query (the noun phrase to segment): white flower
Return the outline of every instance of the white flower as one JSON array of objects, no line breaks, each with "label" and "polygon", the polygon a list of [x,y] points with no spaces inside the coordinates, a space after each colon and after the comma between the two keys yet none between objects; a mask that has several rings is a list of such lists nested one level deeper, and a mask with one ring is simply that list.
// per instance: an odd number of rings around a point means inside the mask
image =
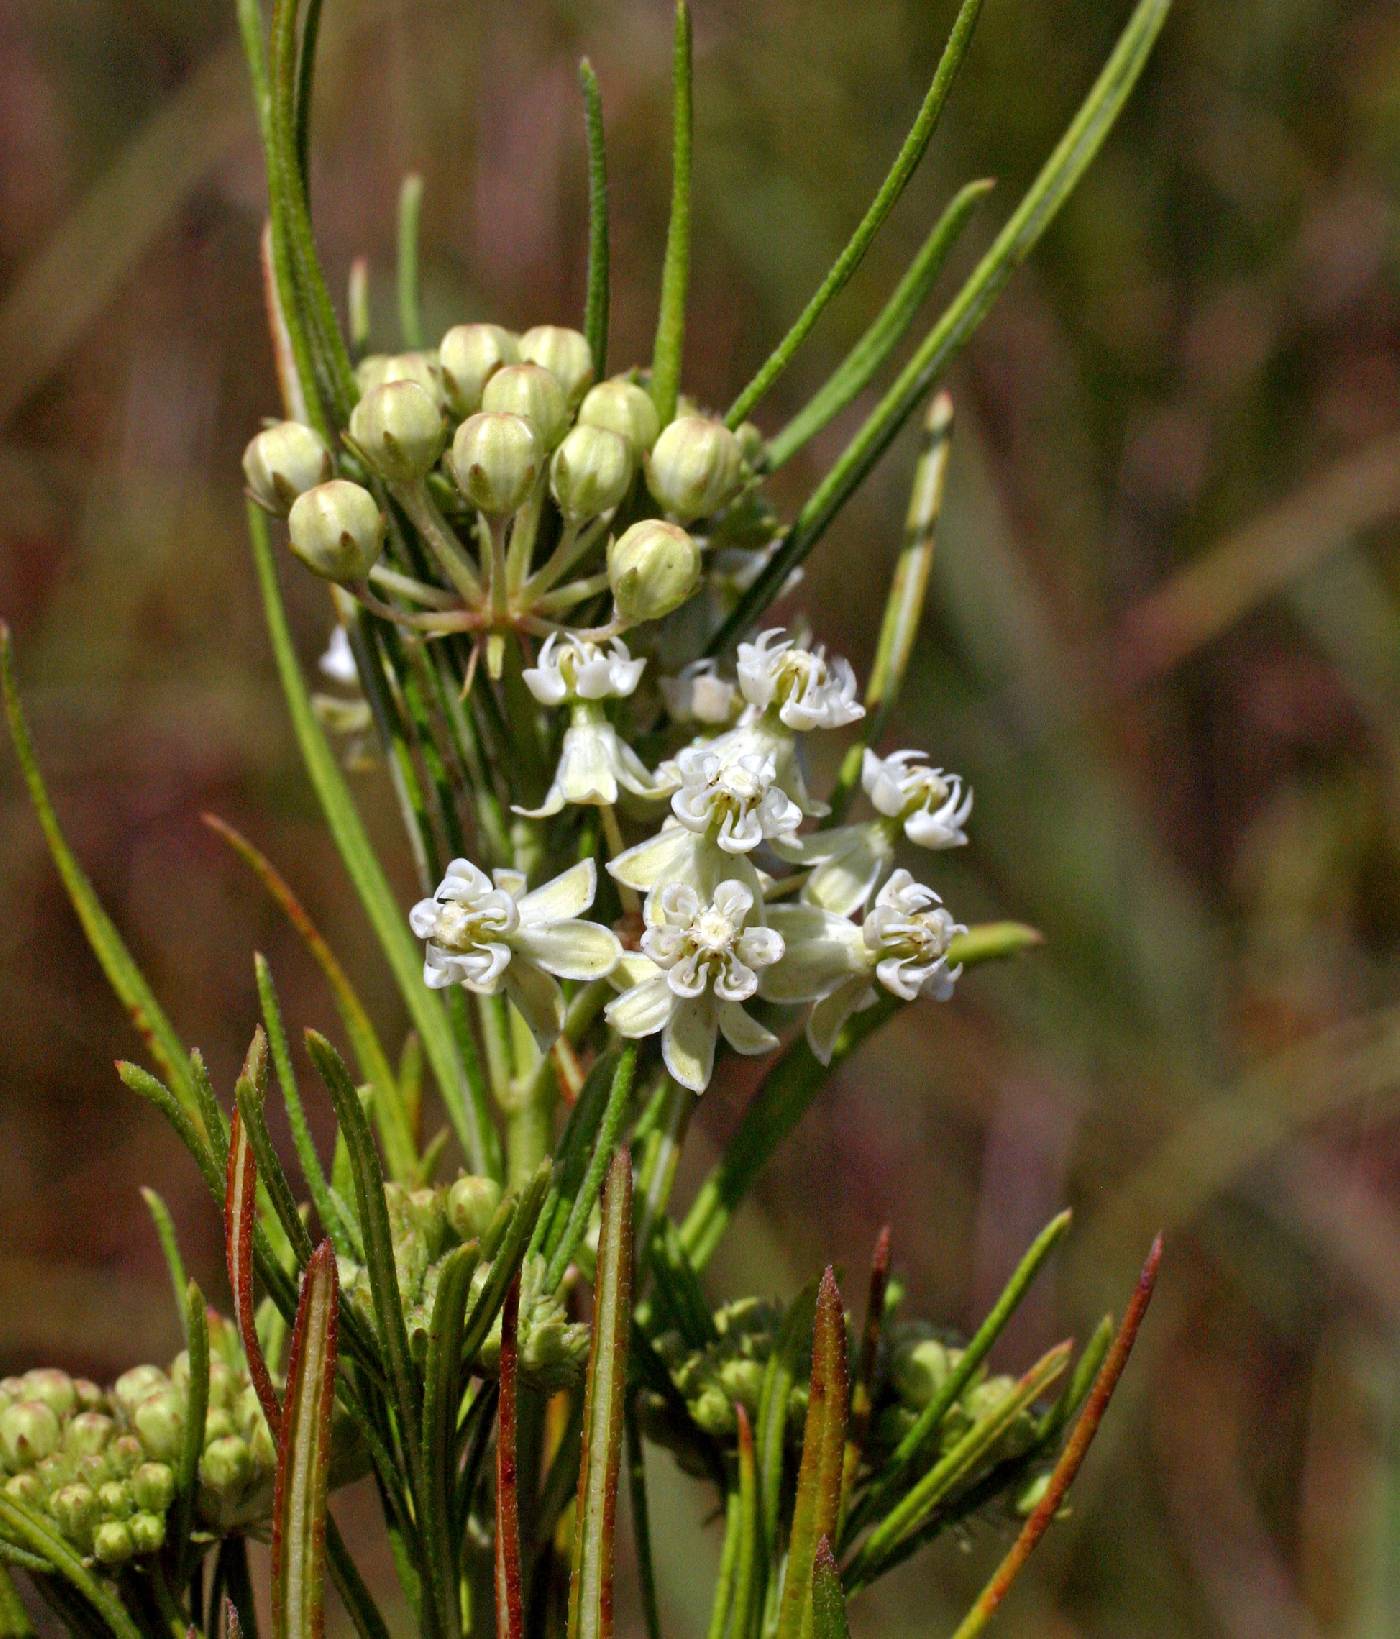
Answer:
[{"label": "white flower", "polygon": [[774,844],[777,851],[788,862],[811,870],[802,890],[802,900],[841,916],[850,916],[864,907],[894,862],[894,842],[888,820],[876,820],[816,831],[812,835]]},{"label": "white flower", "polygon": [[848,661],[837,656],[828,659],[824,647],[804,648],[785,638],[781,629],[773,629],[760,634],[755,642],[739,644],[737,667],[739,685],[745,699],[760,711],[773,711],[788,728],[798,731],[846,726],[864,716],[864,708],[856,698],[856,680]]},{"label": "white flower", "polygon": [[965,845],[967,838],[964,828],[972,808],[972,791],[964,793],[961,777],[924,764],[918,751],[904,750],[883,758],[866,748],[862,768],[862,784],[877,813],[901,823],[908,840],[931,850]]},{"label": "white flower", "polygon": [[764,841],[794,837],[803,819],[801,810],[776,783],[776,756],[759,746],[749,750],[742,739],[735,741],[726,736],[724,745],[713,743],[690,746],[658,770],[658,776],[674,780],[679,787],[671,798],[672,811],[683,826],[696,835],[709,836],[728,854],[747,853]]},{"label": "white flower", "polygon": [[625,643],[615,637],[608,646],[552,632],[540,650],[535,666],[524,670],[521,677],[535,699],[546,705],[557,705],[569,701],[591,701],[628,697],[635,691],[646,663],[644,658],[633,659]]},{"label": "white flower", "polygon": [[617,803],[621,789],[643,799],[657,799],[671,788],[667,782],[657,780],[621,738],[596,705],[582,701],[574,707],[574,717],[565,734],[555,774],[543,803],[538,808],[529,809],[516,805],[514,811],[528,818],[544,818],[557,813],[567,804],[611,807]]},{"label": "white flower", "polygon": [[427,941],[423,979],[433,989],[459,983],[478,994],[495,995],[503,989],[526,1020],[543,1052],[557,1036],[563,1021],[563,998],[556,978],[590,980],[610,975],[622,952],[612,930],[581,918],[596,895],[596,868],[592,860],[583,861],[529,893],[523,873],[499,868],[490,876],[465,859],[452,860],[435,895],[414,905],[409,918],[414,933]]},{"label": "white flower", "polygon": [[758,991],[759,973],[782,960],[785,942],[773,929],[754,923],[755,895],[738,879],[721,881],[708,902],[687,883],[668,881],[647,898],[641,955],[625,957],[621,970],[632,984],[605,1009],[608,1020],[624,1037],[639,1038],[661,1032],[664,1062],[676,1082],[701,1093],[710,1080],[718,1034],[740,1053],[759,1054],[775,1048],[778,1039],[744,1012],[742,1004]]},{"label": "white flower", "polygon": [[330,681],[348,686],[358,683],[358,673],[345,626],[337,624],[333,629],[326,649],[318,661],[320,672]]},{"label": "white flower", "polygon": [[860,925],[815,905],[777,906],[769,911],[770,924],[785,938],[786,959],[763,975],[761,989],[766,999],[781,1002],[814,1001],[806,1032],[813,1051],[823,1063],[829,1063],[838,1035],[851,1015],[873,1003],[876,983],[906,1002],[922,996],[943,1002],[951,996],[962,966],[949,967],[947,956],[953,936],[967,930],[955,921],[932,890],[916,882],[902,867],[893,873]]},{"label": "white flower", "polygon": [[678,724],[697,724],[709,727],[726,727],[734,721],[743,705],[737,684],[719,676],[715,660],[706,658],[691,662],[675,677],[660,677],[659,684],[670,717]]}]

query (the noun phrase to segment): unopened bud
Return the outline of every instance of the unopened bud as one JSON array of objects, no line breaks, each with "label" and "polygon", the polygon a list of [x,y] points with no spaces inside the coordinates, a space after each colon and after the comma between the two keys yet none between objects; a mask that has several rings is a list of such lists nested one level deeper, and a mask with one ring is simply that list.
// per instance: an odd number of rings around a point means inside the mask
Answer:
[{"label": "unopened bud", "polygon": [[37,1400],[25,1400],[9,1405],[0,1416],[0,1459],[11,1472],[32,1467],[55,1451],[60,1444],[61,1430],[59,1419],[49,1405]]},{"label": "unopened bud", "polygon": [[98,1454],[105,1450],[115,1434],[116,1426],[112,1418],[99,1412],[84,1411],[71,1418],[64,1431],[63,1440],[64,1449],[75,1457]]},{"label": "unopened bud", "polygon": [[146,1452],[139,1438],[134,1434],[121,1435],[111,1443],[106,1454],[106,1464],[113,1473],[123,1477],[132,1473],[146,1458]]},{"label": "unopened bud", "polygon": [[946,1380],[951,1369],[950,1353],[947,1347],[935,1338],[928,1337],[902,1341],[896,1345],[891,1361],[891,1382],[898,1397],[906,1405],[920,1411],[931,1402]]},{"label": "unopened bud", "polygon": [[146,1456],[157,1461],[175,1461],[181,1450],[185,1418],[185,1403],[177,1390],[170,1388],[150,1396],[138,1405],[132,1417],[133,1426]]},{"label": "unopened bud", "polygon": [[288,518],[292,550],[315,573],[334,582],[362,581],[377,560],[383,547],[385,523],[373,495],[366,488],[346,480],[332,480],[305,493],[295,503]]},{"label": "unopened bud", "polygon": [[430,353],[423,351],[413,351],[395,355],[369,355],[356,366],[355,373],[356,381],[362,396],[381,386],[392,382],[405,381],[416,384],[436,400],[440,397],[440,384],[436,358]]},{"label": "unopened bud", "polygon": [[152,1365],[140,1365],[130,1369],[118,1378],[112,1389],[112,1398],[128,1419],[142,1400],[155,1391],[167,1387],[169,1380],[163,1371]]},{"label": "unopened bud", "polygon": [[106,1398],[101,1388],[89,1379],[72,1379],[80,1412],[88,1412],[101,1411],[106,1406]]},{"label": "unopened bud", "polygon": [[743,479],[743,462],[737,438],[720,422],[696,416],[684,416],[670,423],[657,438],[647,465],[648,486],[659,504],[683,523],[711,514],[733,498]]},{"label": "unopened bud", "polygon": [[385,383],[365,394],[352,410],[349,427],[351,439],[378,473],[393,482],[410,483],[422,478],[436,465],[445,441],[445,429],[437,401],[418,384],[406,380]]},{"label": "unopened bud", "polygon": [[149,1513],[162,1513],[170,1506],[175,1490],[175,1478],[173,1469],[165,1463],[143,1463],[133,1474],[129,1483],[132,1496],[138,1508]]},{"label": "unopened bud", "polygon": [[602,429],[588,426],[575,426],[565,437],[555,452],[551,464],[551,491],[565,518],[575,522],[588,521],[617,506],[625,495],[632,479],[633,460],[630,448],[620,436]]},{"label": "unopened bud", "polygon": [[46,1403],[60,1420],[70,1417],[77,1408],[78,1398],[74,1381],[66,1372],[51,1368],[36,1368],[24,1374],[22,1398]]},{"label": "unopened bud", "polygon": [[156,1553],[165,1543],[166,1529],[164,1516],[146,1512],[135,1514],[126,1524],[136,1554],[142,1555]]},{"label": "unopened bud", "polygon": [[479,1239],[490,1225],[502,1198],[501,1186],[490,1177],[469,1175],[457,1179],[448,1193],[446,1209],[448,1221],[454,1233],[463,1241]]},{"label": "unopened bud", "polygon": [[453,442],[450,466],[459,489],[472,504],[491,516],[507,516],[523,505],[540,471],[541,445],[534,425],[520,414],[503,411],[485,411],[470,417],[458,427]]},{"label": "unopened bud", "polygon": [[641,454],[652,449],[660,430],[659,417],[650,394],[637,383],[619,377],[605,381],[591,388],[584,398],[578,412],[578,423],[613,432],[626,440],[635,452]]},{"label": "unopened bud", "polygon": [[131,1535],[126,1524],[115,1521],[108,1521],[98,1526],[93,1536],[93,1555],[100,1563],[110,1566],[120,1565],[132,1558],[135,1550]]},{"label": "unopened bud", "polygon": [[206,1446],[211,1442],[240,1432],[234,1413],[229,1407],[210,1407],[206,1415],[204,1434],[204,1442]]},{"label": "unopened bud", "polygon": [[278,516],[285,516],[297,498],[311,488],[330,479],[333,473],[332,457],[325,443],[313,429],[301,423],[287,420],[266,427],[249,442],[243,455],[243,468],[249,493],[258,504]]},{"label": "unopened bud", "polygon": [[81,1483],[74,1483],[62,1487],[49,1497],[48,1510],[66,1537],[85,1549],[100,1515],[99,1502],[92,1489]]},{"label": "unopened bud", "polygon": [[594,368],[591,350],[585,337],[578,330],[552,325],[535,326],[522,334],[519,341],[520,360],[542,366],[550,372],[559,383],[570,406],[577,404],[594,379]]},{"label": "unopened bud", "polygon": [[110,1481],[100,1485],[96,1493],[96,1500],[104,1518],[122,1520],[128,1518],[134,1510],[133,1498],[130,1489],[124,1482]]},{"label": "unopened bud", "polygon": [[681,606],[696,591],[702,571],[699,547],[683,527],[652,518],[635,524],[608,546],[608,574],[618,614],[628,625],[660,618]]},{"label": "unopened bud", "polygon": [[536,433],[543,449],[552,450],[563,436],[569,424],[569,412],[564,392],[559,382],[549,370],[537,364],[523,363],[503,367],[495,372],[486,383],[482,396],[482,409],[489,412],[508,412],[524,417]]},{"label": "unopened bud", "polygon": [[451,409],[464,418],[480,409],[483,390],[490,376],[503,365],[515,363],[519,356],[516,338],[507,330],[494,324],[474,323],[455,326],[442,339],[439,349],[439,363],[444,393]]},{"label": "unopened bud", "polygon": [[253,1478],[253,1463],[250,1450],[246,1442],[235,1434],[214,1440],[206,1447],[200,1460],[199,1471],[201,1482],[212,1491],[225,1497],[236,1496]]},{"label": "unopened bud", "polygon": [[34,1473],[26,1471],[12,1476],[5,1481],[4,1494],[16,1501],[32,1506],[42,1504],[45,1488]]}]

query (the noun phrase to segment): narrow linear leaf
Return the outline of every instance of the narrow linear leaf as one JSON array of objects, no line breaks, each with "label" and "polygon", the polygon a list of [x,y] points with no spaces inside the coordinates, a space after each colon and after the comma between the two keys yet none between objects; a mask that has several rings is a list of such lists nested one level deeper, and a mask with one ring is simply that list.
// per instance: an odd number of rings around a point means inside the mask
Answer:
[{"label": "narrow linear leaf", "polygon": [[823,1536],[818,1545],[813,1570],[811,1639],[850,1639],[850,1635],[840,1574],[829,1540]]},{"label": "narrow linear leaf", "polygon": [[1085,1345],[1062,1394],[1042,1419],[1036,1434],[1037,1445],[1043,1448],[1058,1438],[1063,1429],[1078,1412],[1088,1395],[1117,1333],[1117,1327],[1111,1314],[1103,1317]]},{"label": "narrow linear leaf", "polygon": [[736,400],[725,419],[732,429],[741,423],[778,378],[831,301],[854,274],[874,238],[920,162],[936,128],[976,26],[983,0],[963,0],[923,104],[890,170],[862,220],[795,323]]},{"label": "narrow linear leaf", "polygon": [[475,1360],[503,1306],[509,1285],[519,1271],[529,1245],[533,1230],[548,1190],[551,1166],[546,1160],[538,1168],[516,1200],[506,1229],[497,1242],[489,1229],[483,1243],[483,1250],[491,1259],[490,1271],[466,1320],[461,1355],[468,1363]]},{"label": "narrow linear leaf", "polygon": [[166,1085],[144,1068],[129,1061],[117,1060],[114,1067],[126,1088],[161,1111],[193,1159],[216,1200],[222,1201],[224,1194],[224,1180],[203,1132],[194,1119]]},{"label": "narrow linear leaf", "polygon": [[361,1639],[390,1639],[390,1634],[369,1590],[350,1555],[333,1517],[326,1515],[326,1543],[328,1568],[337,1592]]},{"label": "narrow linear leaf", "polygon": [[423,180],[420,174],[410,173],[404,177],[399,192],[396,275],[399,323],[403,345],[410,349],[420,349],[424,345],[419,264],[420,232]]},{"label": "narrow linear leaf", "polygon": [[190,1074],[199,1107],[201,1120],[213,1155],[221,1168],[226,1167],[228,1148],[228,1119],[219,1102],[210,1076],[202,1055],[198,1048],[192,1048],[189,1055]]},{"label": "narrow linear leaf", "polygon": [[738,1487],[738,1534],[732,1602],[732,1639],[753,1639],[761,1611],[766,1570],[756,1455],[752,1425],[745,1407],[736,1403]]},{"label": "narrow linear leaf", "polygon": [[0,1566],[0,1639],[35,1639],[35,1629],[8,1570]]},{"label": "narrow linear leaf", "polygon": [[79,1555],[41,1514],[8,1495],[0,1492],[0,1532],[17,1546],[43,1560],[106,1625],[115,1639],[144,1639],[142,1632],[134,1623],[110,1585],[87,1569]]},{"label": "narrow linear leaf", "polygon": [[776,1621],[781,1555],[779,1528],[791,1395],[813,1326],[816,1295],[815,1285],[808,1285],[790,1306],[777,1342],[767,1364],[759,1400],[756,1448],[767,1603],[772,1607],[770,1615]]},{"label": "narrow linear leaf", "polygon": [[688,1350],[702,1349],[718,1340],[718,1332],[696,1270],[686,1253],[677,1230],[669,1219],[663,1219],[648,1248],[651,1264],[657,1278],[653,1302],[659,1315],[664,1317],[666,1328],[680,1331]]},{"label": "narrow linear leaf", "polygon": [[582,1460],[579,1485],[568,1620],[568,1639],[610,1639],[614,1626],[614,1586],[617,1490],[620,1468],[632,1296],[632,1186],[630,1153],[623,1147],[612,1158],[603,1195],[596,1278],[592,1344],[586,1381]]},{"label": "narrow linear leaf", "polygon": [[525,1629],[521,1557],[516,1404],[517,1395],[519,1276],[509,1286],[502,1314],[497,1423],[495,1567],[496,1627],[498,1639],[523,1639]]},{"label": "narrow linear leaf", "polygon": [[579,77],[584,103],[588,163],[589,247],[584,333],[590,347],[596,379],[602,380],[605,373],[609,323],[610,257],[607,171],[601,93],[596,73],[586,56],[579,64]]},{"label": "narrow linear leaf", "polygon": [[223,1618],[225,1639],[242,1639],[243,1629],[238,1612],[231,1599],[226,1596],[223,1607]]},{"label": "narrow linear leaf", "polygon": [[204,1297],[195,1282],[189,1281],[184,1295],[183,1318],[188,1364],[185,1419],[177,1468],[172,1540],[176,1562],[182,1574],[192,1567],[193,1557],[191,1538],[194,1527],[199,1475],[199,1463],[204,1444],[210,1373],[207,1312]]},{"label": "narrow linear leaf", "polygon": [[174,1091],[182,1110],[199,1125],[198,1103],[189,1076],[186,1049],[104,909],[66,840],[39,769],[15,674],[12,636],[8,625],[0,621],[0,684],[9,730],[34,811],[53,860],[88,941],[110,985]]},{"label": "narrow linear leaf", "polygon": [[546,1229],[539,1249],[548,1259],[544,1286],[551,1291],[558,1287],[587,1228],[602,1186],[608,1163],[617,1143],[629,1108],[638,1054],[636,1043],[626,1043],[610,1069],[606,1058],[595,1065],[568,1125],[560,1153],[560,1178],[539,1220],[543,1223],[548,1212],[558,1230]]},{"label": "narrow linear leaf", "polygon": [[141,1194],[153,1222],[179,1310],[183,1319],[187,1279],[172,1218],[162,1198],[154,1189],[142,1187]]},{"label": "narrow linear leaf", "polygon": [[850,1419],[843,1472],[843,1510],[852,1492],[867,1438],[873,1407],[876,1375],[883,1332],[891,1253],[891,1228],[886,1224],[878,1235],[873,1256],[859,1360],[851,1397]]},{"label": "narrow linear leaf", "polygon": [[1153,1243],[1122,1321],[1098,1372],[1082,1412],[1052,1472],[1044,1494],[973,1607],[954,1634],[954,1639],[973,1639],[983,1631],[1058,1512],[1098,1430],[1126,1366],[1153,1295],[1164,1247],[1160,1233]]},{"label": "narrow linear leaf", "polygon": [[777,1639],[801,1639],[808,1622],[817,1542],[835,1537],[839,1522],[849,1386],[844,1308],[833,1270],[828,1266],[818,1287],[813,1330],[812,1365],[807,1413],[777,1629]]},{"label": "narrow linear leaf", "polygon": [[256,1170],[271,1202],[277,1223],[285,1236],[298,1268],[304,1267],[312,1253],[313,1246],[266,1125],[265,1112],[267,1058],[265,1040],[259,1025],[235,1088],[235,1101],[241,1125],[241,1135],[252,1150]]},{"label": "narrow linear leaf", "polygon": [[282,1410],[261,1350],[256,1327],[253,1288],[254,1233],[257,1195],[257,1164],[238,1109],[232,1119],[225,1199],[225,1243],[227,1271],[234,1302],[235,1318],[244,1348],[251,1380],[271,1430],[281,1428]]},{"label": "narrow linear leaf", "polygon": [[273,1516],[272,1571],[273,1631],[277,1639],[321,1639],[325,1628],[326,1512],[335,1383],[339,1287],[334,1247],[327,1238],[316,1250],[304,1274],[291,1348],[285,1411],[281,1422]]},{"label": "narrow linear leaf", "polygon": [[470,1242],[449,1253],[441,1269],[431,1319],[424,1375],[422,1462],[426,1480],[423,1514],[424,1551],[439,1604],[439,1619],[445,1623],[444,1633],[456,1632],[458,1567],[452,1519],[452,1489],[460,1457],[457,1424],[461,1395],[465,1311],[472,1279],[480,1261],[480,1248]]},{"label": "narrow linear leaf", "polygon": [[678,398],[683,354],[690,253],[693,98],[692,26],[687,0],[676,0],[673,63],[673,143],[671,204],[661,283],[660,309],[653,358],[651,392],[663,428],[674,418]]}]

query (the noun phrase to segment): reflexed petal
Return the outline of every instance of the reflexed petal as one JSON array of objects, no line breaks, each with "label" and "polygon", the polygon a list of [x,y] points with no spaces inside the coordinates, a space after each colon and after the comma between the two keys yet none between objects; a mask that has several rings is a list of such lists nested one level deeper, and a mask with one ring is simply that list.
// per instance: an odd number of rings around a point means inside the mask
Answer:
[{"label": "reflexed petal", "polygon": [[780,961],[784,953],[785,943],[783,936],[775,928],[761,926],[748,929],[741,933],[735,943],[735,953],[746,966],[756,969],[768,967]]},{"label": "reflexed petal", "polygon": [[715,1009],[708,997],[680,1002],[675,1008],[662,1034],[663,1058],[670,1073],[678,1083],[697,1093],[703,1092],[712,1075],[718,1025]]},{"label": "reflexed petal", "polygon": [[778,1037],[755,1020],[736,1002],[722,1003],[718,1010],[718,1025],[726,1040],[735,1051],[747,1055],[756,1055],[771,1051],[778,1046]]},{"label": "reflexed petal", "polygon": [[412,931],[420,938],[430,937],[436,928],[439,909],[437,899],[427,898],[416,903],[409,912],[409,920]]},{"label": "reflexed petal", "polygon": [[893,845],[885,828],[877,824],[849,828],[848,845],[816,868],[803,889],[803,900],[842,916],[849,916],[864,906],[893,858]]},{"label": "reflexed petal", "polygon": [[519,805],[512,805],[512,812],[527,818],[542,818],[551,817],[561,811],[565,805],[565,797],[560,783],[556,780],[550,787],[542,804],[537,809],[529,809]]},{"label": "reflexed petal", "polygon": [[526,959],[516,959],[505,972],[505,988],[508,996],[526,1022],[541,1052],[546,1052],[560,1034],[564,1020],[564,1004],[563,995],[558,982]]},{"label": "reflexed petal", "polygon": [[597,886],[596,863],[590,858],[576,864],[520,899],[519,910],[522,927],[531,927],[581,916],[593,903]]},{"label": "reflexed petal", "polygon": [[694,852],[696,839],[681,826],[664,829],[654,836],[616,856],[607,866],[609,872],[617,881],[645,893],[664,880],[676,878],[688,879],[690,857]]},{"label": "reflexed petal", "polygon": [[522,928],[515,938],[516,947],[542,968],[562,978],[588,980],[606,977],[613,969],[622,953],[620,943],[610,928],[581,919]]},{"label": "reflexed petal", "polygon": [[617,738],[615,771],[618,781],[626,790],[639,797],[654,799],[664,796],[670,789],[669,782],[652,774],[634,751],[621,740]]},{"label": "reflexed petal", "polygon": [[876,972],[879,982],[893,994],[906,1001],[912,1001],[918,996],[924,979],[929,973],[928,967],[917,967],[898,957],[890,957],[882,960],[877,964]]},{"label": "reflexed petal", "polygon": [[769,912],[769,926],[784,938],[783,959],[760,974],[760,993],[767,999],[789,1003],[804,1002],[820,996],[846,976],[863,972],[865,964],[860,930],[852,923],[812,905],[774,906]]},{"label": "reflexed petal", "polygon": [[829,1065],[837,1038],[848,1019],[856,1012],[869,1005],[874,998],[864,977],[856,977],[839,986],[814,1006],[808,1020],[807,1038],[814,1054],[823,1065]]},{"label": "reflexed petal", "polygon": [[634,1039],[654,1034],[666,1025],[676,1005],[676,1000],[665,978],[659,975],[642,981],[607,1004],[605,1015],[609,1023],[623,1036]]}]

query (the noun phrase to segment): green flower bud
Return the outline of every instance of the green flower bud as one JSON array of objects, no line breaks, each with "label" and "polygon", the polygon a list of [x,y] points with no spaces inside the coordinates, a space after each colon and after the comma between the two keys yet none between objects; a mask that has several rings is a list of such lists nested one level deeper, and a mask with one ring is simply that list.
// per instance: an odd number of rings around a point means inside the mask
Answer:
[{"label": "green flower bud", "polygon": [[175,1493],[175,1477],[173,1469],[165,1463],[145,1463],[136,1469],[129,1482],[132,1496],[138,1508],[148,1513],[162,1513],[169,1507]]},{"label": "green flower bud", "polygon": [[658,619],[680,607],[696,590],[701,576],[701,556],[697,544],[682,527],[655,518],[636,523],[619,538],[610,542],[607,557],[609,579],[618,613],[629,624]]},{"label": "green flower bud", "polygon": [[86,1551],[94,1528],[100,1516],[100,1505],[92,1489],[81,1483],[72,1483],[61,1488],[49,1497],[48,1511],[65,1536]]},{"label": "green flower bud", "polygon": [[720,422],[697,416],[684,416],[674,421],[661,432],[651,452],[647,465],[648,486],[660,505],[685,524],[716,511],[734,497],[743,480],[743,462],[737,438]]},{"label": "green flower bud", "polygon": [[559,382],[549,370],[537,364],[523,363],[501,367],[488,379],[482,394],[482,410],[489,412],[508,412],[524,417],[535,431],[544,450],[552,450],[564,435],[569,423],[569,412],[564,392]]},{"label": "green flower bud", "polygon": [[490,1225],[502,1198],[501,1186],[489,1177],[468,1175],[456,1179],[448,1193],[446,1206],[447,1220],[454,1233],[463,1241],[479,1239]]},{"label": "green flower bud", "polygon": [[39,1400],[23,1400],[10,1405],[0,1416],[0,1460],[11,1473],[32,1467],[58,1449],[61,1437],[61,1424],[50,1406]]},{"label": "green flower bud", "polygon": [[553,456],[551,464],[551,490],[563,516],[573,522],[584,522],[616,507],[625,495],[632,479],[633,461],[630,448],[621,437],[604,429],[577,425],[566,435]]},{"label": "green flower bud", "polygon": [[719,1366],[719,1381],[727,1396],[731,1401],[742,1404],[752,1413],[756,1414],[765,1372],[764,1363],[749,1359],[732,1359]]},{"label": "green flower bud", "polygon": [[155,1553],[165,1544],[166,1528],[164,1516],[143,1511],[135,1515],[127,1523],[135,1554],[142,1555]]},{"label": "green flower bud", "polygon": [[464,418],[481,408],[482,393],[488,379],[501,366],[517,362],[519,355],[516,338],[507,330],[494,324],[474,323],[455,326],[442,339],[439,349],[439,363],[445,396],[451,409]]},{"label": "green flower bud", "polygon": [[112,1469],[106,1457],[100,1454],[84,1454],[74,1459],[73,1482],[81,1483],[94,1490],[107,1480],[112,1477]]},{"label": "green flower bud", "polygon": [[101,1563],[108,1566],[119,1566],[132,1558],[135,1550],[131,1535],[126,1524],[114,1521],[109,1521],[98,1526],[93,1537],[93,1555]]},{"label": "green flower bud", "polygon": [[541,445],[534,425],[520,414],[504,411],[486,411],[471,416],[458,427],[453,441],[450,465],[456,484],[469,502],[490,516],[505,517],[517,510],[528,496],[540,470]]},{"label": "green flower bud", "polygon": [[132,1416],[132,1424],[146,1456],[158,1461],[175,1461],[181,1451],[185,1418],[185,1400],[174,1387],[150,1395],[138,1405]]},{"label": "green flower bud", "polygon": [[625,439],[634,451],[640,454],[650,450],[656,441],[660,430],[659,416],[649,393],[636,383],[620,377],[605,381],[591,388],[584,398],[578,412],[578,423],[610,431]]},{"label": "green flower bud", "polygon": [[129,1476],[147,1457],[139,1437],[131,1434],[120,1436],[110,1444],[105,1462],[111,1472],[121,1477]]},{"label": "green flower bud", "polygon": [[152,1365],[140,1365],[129,1370],[118,1378],[112,1390],[112,1398],[122,1413],[129,1419],[138,1404],[150,1394],[169,1385],[166,1373]]},{"label": "green flower bud", "polygon": [[437,361],[434,355],[424,350],[393,355],[369,355],[359,363],[355,371],[356,381],[362,396],[385,384],[402,381],[411,382],[420,387],[436,401],[442,396]]},{"label": "green flower bud", "polygon": [[591,350],[585,337],[578,330],[550,325],[540,325],[527,330],[518,340],[520,360],[538,365],[548,370],[558,381],[570,406],[576,405],[594,379],[594,368]]},{"label": "green flower bud", "polygon": [[445,429],[439,407],[433,397],[413,381],[393,381],[372,389],[361,398],[352,411],[349,427],[350,437],[379,475],[394,482],[409,483],[422,478],[436,465],[445,441]]},{"label": "green flower bud", "polygon": [[23,1390],[22,1379],[17,1376],[10,1376],[0,1380],[0,1401],[12,1402],[23,1397]]},{"label": "green flower bud", "polygon": [[695,1395],[687,1400],[688,1407],[694,1420],[701,1429],[715,1438],[724,1438],[733,1435],[737,1427],[737,1420],[733,1405],[718,1383],[707,1383]]},{"label": "green flower bud", "polygon": [[231,1435],[217,1439],[205,1448],[199,1464],[199,1476],[202,1483],[221,1498],[235,1498],[254,1478],[254,1464],[249,1446],[240,1436]]},{"label": "green flower bud", "polygon": [[385,524],[373,495],[365,488],[346,480],[334,480],[316,487],[299,497],[288,516],[292,550],[313,572],[329,580],[344,582],[363,580],[377,560],[383,547]]},{"label": "green flower bud", "polygon": [[129,1517],[135,1508],[131,1491],[127,1484],[119,1481],[110,1481],[101,1485],[96,1492],[97,1503],[104,1518],[123,1520]]},{"label": "green flower bud", "polygon": [[953,1365],[953,1354],[946,1345],[931,1337],[902,1340],[894,1349],[890,1365],[891,1384],[900,1400],[917,1411],[931,1402],[948,1377]]},{"label": "green flower bud", "polygon": [[330,479],[334,473],[331,452],[317,433],[306,425],[289,420],[277,422],[263,429],[247,445],[242,459],[248,492],[261,507],[277,516],[285,516],[296,499],[307,490]]},{"label": "green flower bud", "polygon": [[35,1474],[31,1472],[23,1472],[12,1476],[6,1480],[4,1488],[5,1495],[18,1502],[31,1506],[41,1506],[44,1496],[44,1487]]},{"label": "green flower bud", "polygon": [[65,1450],[76,1457],[101,1453],[106,1449],[116,1432],[116,1424],[112,1418],[98,1411],[84,1411],[71,1418],[64,1431],[63,1444]]},{"label": "green flower bud", "polygon": [[239,1426],[233,1411],[227,1407],[211,1407],[206,1416],[204,1435],[204,1443],[206,1447],[212,1442],[240,1432]]},{"label": "green flower bud", "polygon": [[46,1403],[61,1421],[71,1416],[77,1408],[78,1396],[74,1381],[66,1372],[51,1368],[36,1368],[26,1373],[21,1380],[23,1387],[22,1398]]}]

